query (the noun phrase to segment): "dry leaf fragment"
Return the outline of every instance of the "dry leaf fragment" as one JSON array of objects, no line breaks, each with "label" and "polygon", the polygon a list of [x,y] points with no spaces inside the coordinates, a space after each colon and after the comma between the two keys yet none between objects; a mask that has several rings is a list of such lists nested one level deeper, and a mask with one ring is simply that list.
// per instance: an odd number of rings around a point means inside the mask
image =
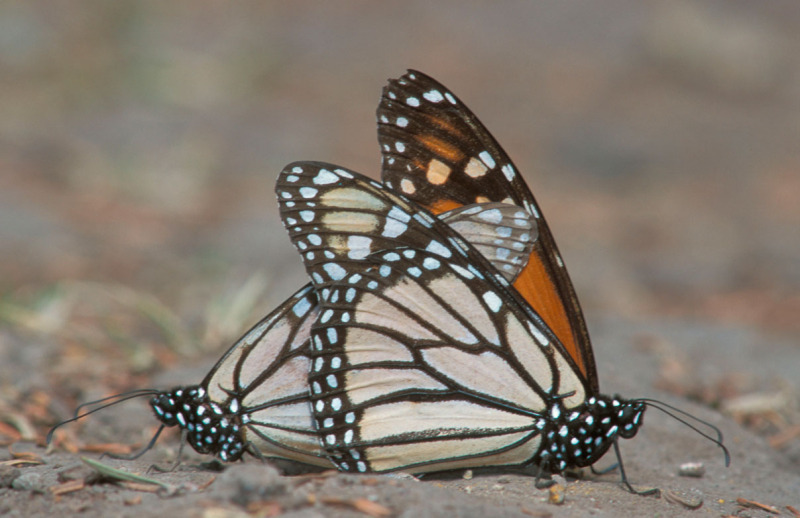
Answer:
[{"label": "dry leaf fragment", "polygon": [[79,480],[74,480],[70,481],[60,484],[49,487],[47,490],[55,496],[77,491],[82,490],[85,486],[85,482],[81,479]]},{"label": "dry leaf fragment", "polygon": [[319,501],[326,504],[347,506],[355,509],[375,518],[380,518],[391,515],[392,511],[388,508],[382,505],[365,498],[349,499],[345,499],[337,497],[318,497]]},{"label": "dry leaf fragment", "polygon": [[780,512],[777,508],[758,502],[739,497],[736,501],[738,505],[745,507],[754,508],[760,509],[774,514],[780,514]]},{"label": "dry leaf fragment", "polygon": [[685,496],[670,490],[667,490],[662,492],[664,499],[672,503],[676,503],[688,509],[695,510],[701,508],[703,505],[703,500],[702,495],[691,495]]}]

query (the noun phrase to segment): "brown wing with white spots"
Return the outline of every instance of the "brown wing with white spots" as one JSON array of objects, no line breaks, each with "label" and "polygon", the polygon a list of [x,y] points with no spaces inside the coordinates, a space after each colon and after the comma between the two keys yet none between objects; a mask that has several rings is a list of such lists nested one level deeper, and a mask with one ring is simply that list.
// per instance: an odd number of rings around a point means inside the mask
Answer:
[{"label": "brown wing with white spots", "polygon": [[309,273],[320,300],[320,316],[312,328],[312,364],[309,381],[313,410],[322,443],[332,460],[344,471],[388,471],[402,469],[421,472],[468,466],[523,464],[532,460],[540,447],[547,416],[583,404],[588,388],[559,347],[553,334],[494,267],[455,231],[412,202],[355,173],[322,163],[303,162],[288,165],[278,178],[277,191],[282,219]]},{"label": "brown wing with white spots", "polygon": [[536,201],[527,185],[505,152],[475,115],[449,90],[431,77],[416,71],[410,71],[399,79],[391,80],[384,90],[377,112],[379,141],[382,153],[382,178],[385,184],[427,208],[435,214],[472,203],[495,202],[513,203],[523,208],[535,218],[539,236],[525,267],[514,283],[515,288],[552,329],[585,377],[594,392],[598,391],[596,368],[589,337],[577,297],[549,228]]}]

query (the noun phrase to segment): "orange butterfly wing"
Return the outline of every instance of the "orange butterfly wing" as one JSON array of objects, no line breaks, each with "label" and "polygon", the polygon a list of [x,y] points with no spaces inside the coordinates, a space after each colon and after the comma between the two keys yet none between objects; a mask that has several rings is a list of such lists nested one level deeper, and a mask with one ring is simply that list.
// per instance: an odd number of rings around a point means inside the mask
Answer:
[{"label": "orange butterfly wing", "polygon": [[385,87],[377,112],[379,141],[383,158],[382,177],[384,183],[437,214],[465,205],[492,201],[517,204],[534,216],[538,227],[538,237],[527,264],[514,283],[514,287],[548,325],[586,379],[591,390],[599,391],[594,358],[589,337],[577,297],[549,228],[529,188],[504,151],[475,115],[445,87],[430,77],[416,71],[410,71],[402,77],[392,81]]}]

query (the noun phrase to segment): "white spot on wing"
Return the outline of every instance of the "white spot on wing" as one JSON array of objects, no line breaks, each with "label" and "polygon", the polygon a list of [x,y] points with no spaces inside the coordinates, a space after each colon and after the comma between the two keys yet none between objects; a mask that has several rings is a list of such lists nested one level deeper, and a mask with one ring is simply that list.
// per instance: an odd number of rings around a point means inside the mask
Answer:
[{"label": "white spot on wing", "polygon": [[538,342],[543,346],[549,346],[549,340],[532,322],[528,322],[528,326],[529,330],[533,335]]},{"label": "white spot on wing", "polygon": [[426,248],[426,251],[434,253],[443,257],[448,258],[452,255],[449,249],[436,240],[432,240]]},{"label": "white spot on wing", "polygon": [[478,178],[486,174],[488,170],[484,164],[480,161],[472,157],[465,168],[465,173],[469,176],[473,178]]},{"label": "white spot on wing", "polygon": [[484,164],[490,169],[492,169],[497,165],[490,153],[486,151],[482,151],[479,155],[479,157]]},{"label": "white spot on wing", "polygon": [[423,260],[423,265],[426,269],[431,270],[433,270],[439,268],[441,263],[437,260],[436,259],[431,257],[428,257]]},{"label": "white spot on wing", "polygon": [[313,179],[313,183],[317,185],[325,185],[337,182],[339,179],[339,177],[333,173],[325,169],[321,169],[317,175]]},{"label": "white spot on wing", "polygon": [[491,291],[487,291],[482,296],[484,300],[489,307],[492,312],[497,313],[501,309],[502,305],[502,301],[495,292]]},{"label": "white spot on wing", "polygon": [[413,182],[407,178],[403,178],[400,183],[400,187],[403,192],[407,194],[413,194],[416,192],[416,188]]},{"label": "white spot on wing", "polygon": [[322,267],[333,281],[338,281],[344,278],[347,274],[346,270],[343,267],[336,263],[327,263]]},{"label": "white spot on wing", "polygon": [[516,173],[512,165],[508,164],[505,164],[501,169],[507,180],[510,182],[512,181],[516,174]]},{"label": "white spot on wing", "polygon": [[457,272],[460,275],[465,278],[469,279],[473,279],[474,275],[468,270],[458,265],[454,264],[450,264],[451,268]]},{"label": "white spot on wing", "polygon": [[410,216],[397,206],[393,206],[389,212],[388,217],[396,219],[408,223],[410,220]]},{"label": "white spot on wing", "polygon": [[302,317],[307,314],[311,307],[311,303],[307,298],[303,298],[296,303],[293,307],[293,313],[298,317]]},{"label": "white spot on wing", "polygon": [[403,234],[407,230],[407,226],[406,224],[393,219],[388,218],[386,221],[382,236],[390,238],[395,238]]},{"label": "white spot on wing", "polygon": [[503,218],[502,214],[499,209],[490,209],[482,212],[478,215],[478,218],[489,223],[497,225],[502,222]]},{"label": "white spot on wing", "polygon": [[366,236],[352,235],[348,237],[347,245],[349,250],[347,255],[350,259],[359,260],[366,258],[370,254],[372,239]]},{"label": "white spot on wing", "polygon": [[312,198],[317,195],[318,191],[317,189],[310,187],[305,186],[307,187],[302,187],[298,190],[303,198]]},{"label": "white spot on wing", "polygon": [[434,89],[430,91],[423,94],[423,97],[427,100],[433,103],[438,103],[445,99],[439,91]]}]

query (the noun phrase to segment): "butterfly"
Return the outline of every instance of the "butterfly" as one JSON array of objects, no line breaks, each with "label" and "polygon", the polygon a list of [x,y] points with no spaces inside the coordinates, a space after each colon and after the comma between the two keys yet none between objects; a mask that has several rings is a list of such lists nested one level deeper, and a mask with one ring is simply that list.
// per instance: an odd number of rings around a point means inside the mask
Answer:
[{"label": "butterfly", "polygon": [[[383,154],[382,175],[387,186],[394,184],[406,194],[439,215],[487,256],[509,280],[522,279],[531,303],[541,308],[543,315],[553,313],[563,318],[550,322],[555,329],[567,322],[564,340],[574,342],[569,332],[585,329],[577,302],[569,312],[560,303],[568,298],[553,296],[549,277],[535,278],[543,272],[554,272],[553,259],[542,254],[541,239],[550,239],[546,223],[539,217],[535,200],[522,179],[508,176],[514,169],[504,152],[463,103],[455,106],[430,102],[419,92],[437,89],[452,100],[456,97],[426,75],[411,71],[399,79],[391,80],[385,88],[377,111],[379,140]],[[200,384],[165,391],[143,390],[121,395],[122,399],[152,395],[150,405],[163,425],[145,450],[152,445],[165,426],[178,426],[196,452],[213,454],[225,461],[237,460],[246,450],[258,456],[288,458],[309,464],[330,465],[318,443],[307,399],[308,356],[306,346],[310,324],[318,315],[316,292],[308,285],[291,296],[244,335],[221,358]],[[413,111],[408,104],[398,105],[394,100],[420,94],[421,103]],[[506,213],[506,226],[489,226],[485,216]],[[571,290],[566,273],[555,272],[552,277]],[[473,146],[483,150],[480,158],[465,160]],[[554,311],[541,303],[543,294],[556,303]],[[469,208],[470,204],[502,203],[501,207]],[[494,160],[505,167],[487,168]],[[593,376],[594,366],[589,363],[587,372]],[[445,179],[444,167],[451,168]],[[537,265],[531,275],[531,262]],[[538,288],[532,280],[544,283]],[[574,322],[563,317],[571,314]],[[408,144],[402,147],[400,137]]]},{"label": "butterfly", "polygon": [[[454,210],[448,223],[490,259],[494,267],[503,274],[552,329],[570,353],[572,366],[582,373],[589,387],[596,391],[597,378],[589,339],[577,299],[549,230],[532,195],[503,150],[470,110],[442,85],[420,72],[410,71],[401,78],[389,81],[378,108],[378,131],[383,157],[383,181],[388,188],[393,188],[438,214],[455,209],[464,211],[462,222]],[[180,426],[190,445],[202,453],[210,453],[229,461],[238,459],[246,451],[258,456],[289,458],[316,465],[329,465],[326,449],[320,446],[308,403],[307,380],[301,373],[311,365],[307,346],[310,324],[320,317],[317,292],[307,285],[259,322],[228,350],[200,384],[164,392],[150,390],[136,391],[122,398],[152,395],[151,405],[163,424],[145,451],[154,443],[164,426]],[[508,224],[487,229],[480,226],[497,218],[497,208],[507,221],[528,221],[521,228]],[[464,207],[468,204],[493,202],[504,202],[505,207]],[[508,204],[523,208],[526,214],[521,214]],[[507,218],[513,211],[517,218]]]},{"label": "butterfly", "polygon": [[402,470],[418,473],[472,467],[534,464],[551,473],[592,465],[621,438],[631,438],[638,432],[646,406],[655,406],[651,400],[602,395],[592,387],[557,336],[497,269],[456,231],[412,200],[350,170],[319,162],[298,162],[285,167],[276,184],[282,221],[301,257],[319,298],[320,315],[312,325],[312,368],[308,380],[318,433],[326,453],[342,472],[384,472]]}]

